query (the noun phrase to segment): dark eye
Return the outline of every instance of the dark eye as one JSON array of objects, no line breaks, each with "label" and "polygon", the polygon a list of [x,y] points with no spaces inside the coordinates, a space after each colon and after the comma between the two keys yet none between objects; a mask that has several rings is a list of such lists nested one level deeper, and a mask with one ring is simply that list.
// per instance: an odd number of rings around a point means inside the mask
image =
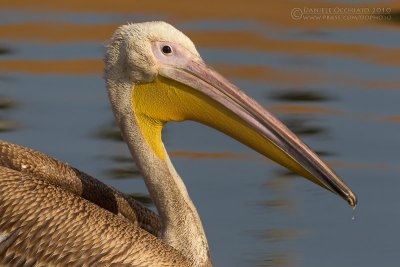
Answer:
[{"label": "dark eye", "polygon": [[170,46],[166,45],[162,47],[162,51],[164,54],[168,54],[172,53],[172,48]]}]

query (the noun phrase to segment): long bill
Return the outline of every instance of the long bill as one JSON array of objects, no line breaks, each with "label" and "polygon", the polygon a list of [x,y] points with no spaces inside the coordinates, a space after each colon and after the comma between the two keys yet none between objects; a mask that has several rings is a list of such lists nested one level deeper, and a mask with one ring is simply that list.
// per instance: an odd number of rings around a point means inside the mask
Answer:
[{"label": "long bill", "polygon": [[206,96],[210,99],[230,112],[230,117],[235,117],[234,119],[241,127],[233,128],[224,121],[219,121],[201,118],[191,118],[209,125],[229,135],[278,163],[299,174],[307,178],[313,182],[344,198],[351,206],[355,207],[357,203],[356,196],[332,170],[306,145],[293,133],[277,119],[254,100],[248,96],[215,71],[210,68],[198,57],[193,55],[183,62],[181,61],[176,64],[161,64],[159,67],[159,74],[165,78],[176,81]]}]

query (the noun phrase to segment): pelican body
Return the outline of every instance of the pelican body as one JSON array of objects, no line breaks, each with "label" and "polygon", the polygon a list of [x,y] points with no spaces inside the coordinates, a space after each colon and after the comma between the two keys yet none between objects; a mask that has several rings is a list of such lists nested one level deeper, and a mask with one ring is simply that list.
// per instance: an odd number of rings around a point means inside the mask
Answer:
[{"label": "pelican body", "polygon": [[115,119],[134,159],[141,172],[158,212],[154,213],[129,197],[72,167],[39,152],[3,141],[0,144],[0,264],[10,266],[211,266],[212,262],[205,233],[199,216],[182,180],[174,168],[162,141],[162,128],[167,122],[193,120],[221,131],[269,158],[343,198],[352,206],[356,205],[356,196],[319,157],[277,119],[256,102],[203,62],[191,40],[172,26],[164,22],[147,22],[121,26],[114,34],[108,45],[105,60],[105,80]]}]

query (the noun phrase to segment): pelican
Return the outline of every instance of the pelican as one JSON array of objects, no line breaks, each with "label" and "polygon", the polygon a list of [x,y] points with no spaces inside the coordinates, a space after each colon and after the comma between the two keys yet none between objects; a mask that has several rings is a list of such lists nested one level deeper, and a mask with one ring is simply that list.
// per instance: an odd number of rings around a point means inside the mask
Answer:
[{"label": "pelican", "polygon": [[221,131],[269,158],[343,198],[352,206],[356,206],[356,196],[324,162],[306,145],[263,107],[205,64],[191,40],[181,32],[165,22],[147,22],[125,25],[118,28],[108,44],[105,59],[105,80],[115,119],[134,159],[142,174],[146,185],[157,209],[157,215],[129,197],[72,167],[39,152],[3,141],[0,146],[0,264],[9,266],[213,266],[206,237],[200,218],[182,180],[173,166],[162,141],[162,129],[167,122],[193,120]]}]

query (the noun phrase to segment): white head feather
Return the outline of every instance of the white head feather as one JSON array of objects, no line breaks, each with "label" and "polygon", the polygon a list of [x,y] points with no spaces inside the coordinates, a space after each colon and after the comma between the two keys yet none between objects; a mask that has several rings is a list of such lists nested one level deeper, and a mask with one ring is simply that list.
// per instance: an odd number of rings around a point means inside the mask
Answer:
[{"label": "white head feather", "polygon": [[[152,81],[157,73],[157,65],[151,49],[151,43],[156,42],[165,41],[181,45],[195,55],[200,57],[192,41],[184,34],[168,23],[159,21],[149,22],[124,25],[119,27],[112,37],[107,47],[107,52],[105,58],[106,69],[105,70],[107,80],[120,80],[122,78],[129,79],[131,83],[148,82]],[[121,77],[122,75],[126,77]]]}]

